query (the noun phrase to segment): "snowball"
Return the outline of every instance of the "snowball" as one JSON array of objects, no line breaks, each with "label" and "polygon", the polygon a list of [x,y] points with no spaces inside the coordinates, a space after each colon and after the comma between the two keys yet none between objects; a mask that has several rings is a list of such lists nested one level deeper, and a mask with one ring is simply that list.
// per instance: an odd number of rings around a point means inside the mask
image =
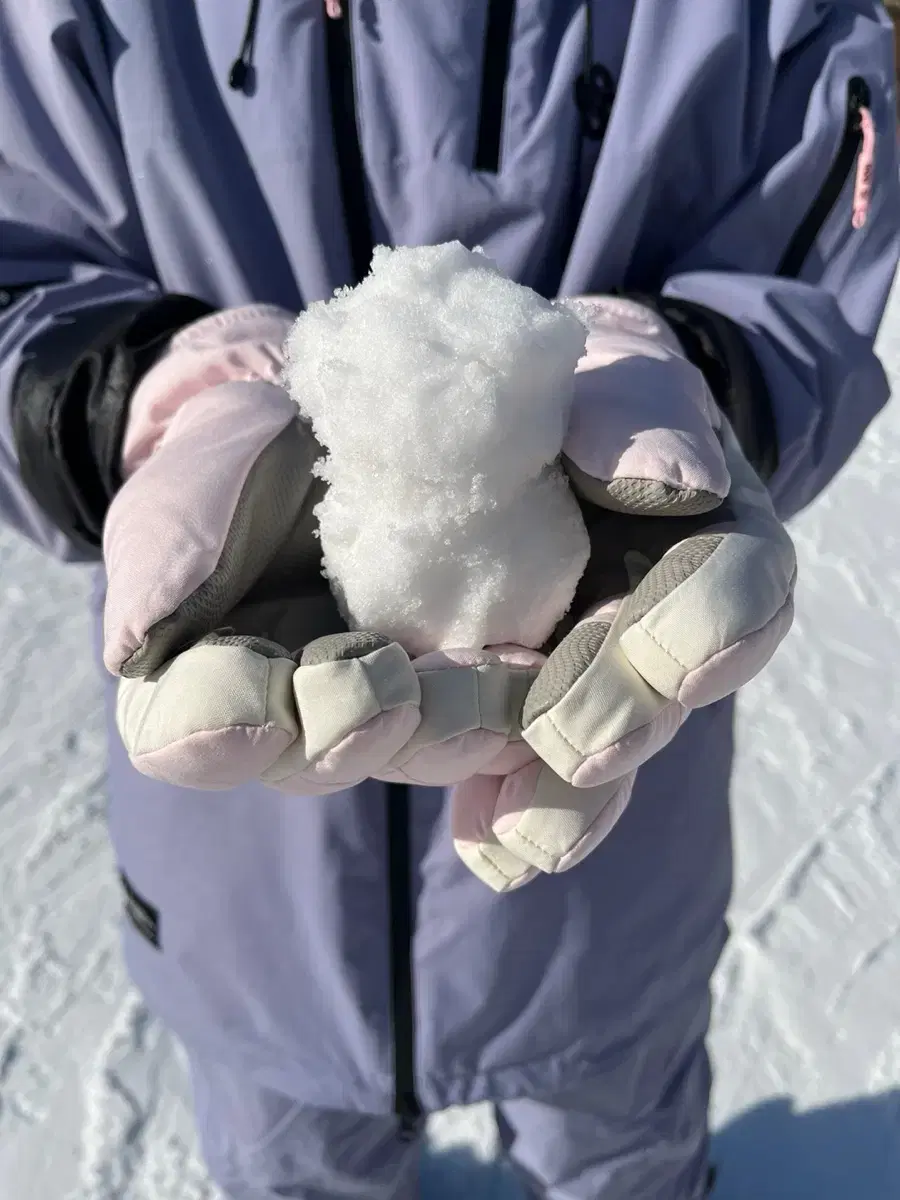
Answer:
[{"label": "snowball", "polygon": [[299,317],[287,342],[286,384],[327,455],[317,468],[329,487],[317,509],[325,572],[350,628],[375,630],[399,641],[410,653],[511,642],[541,647],[568,609],[588,557],[589,543],[578,507],[558,462],[572,402],[574,369],[585,348],[586,329],[574,313],[509,280],[484,254],[453,243],[434,247],[375,251],[371,273],[357,288],[340,290],[331,301],[314,304]]}]

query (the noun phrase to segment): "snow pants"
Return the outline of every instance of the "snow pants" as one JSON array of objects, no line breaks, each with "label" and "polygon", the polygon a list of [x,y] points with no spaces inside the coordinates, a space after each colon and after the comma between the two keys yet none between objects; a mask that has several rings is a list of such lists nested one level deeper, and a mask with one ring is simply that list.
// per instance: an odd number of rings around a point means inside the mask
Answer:
[{"label": "snow pants", "polygon": [[[607,1081],[584,1085],[567,1094],[543,1099],[519,1099],[498,1103],[496,1113],[501,1145],[527,1196],[559,1200],[699,1200],[708,1195],[705,1113],[709,1086],[708,1062],[702,1043],[696,1043],[686,1061],[678,1063],[660,1106],[649,1112],[628,1112],[627,1096],[611,1097]],[[416,1196],[423,1129],[413,1136],[402,1134],[398,1117],[311,1109],[277,1093],[256,1088],[234,1072],[190,1055],[198,1127],[203,1153],[214,1180],[230,1200],[410,1200]]]}]

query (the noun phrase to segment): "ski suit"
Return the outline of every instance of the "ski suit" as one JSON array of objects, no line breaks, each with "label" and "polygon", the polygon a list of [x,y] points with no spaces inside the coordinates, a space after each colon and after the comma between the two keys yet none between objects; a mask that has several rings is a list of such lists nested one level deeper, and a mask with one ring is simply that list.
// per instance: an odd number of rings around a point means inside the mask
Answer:
[{"label": "ski suit", "polygon": [[[751,444],[783,518],[807,505],[842,466],[889,395],[873,346],[900,247],[892,25],[876,0],[497,0],[345,0],[340,16],[318,0],[41,0],[0,4],[0,516],[57,557],[97,563],[104,505],[116,483],[115,447],[141,354],[121,342],[133,313],[158,307],[163,334],[207,310],[263,301],[295,311],[364,275],[373,245],[480,244],[512,277],[548,296],[622,292],[699,305],[727,324],[742,350],[712,389]],[[165,786],[134,771],[111,723],[110,832],[123,877],[124,941],[129,970],[153,1010],[183,1039],[192,1062],[203,1148],[217,1181],[238,1200],[284,1196],[393,1195],[409,1184],[421,1113],[484,1099],[495,1102],[509,1152],[539,1190],[587,1200],[696,1200],[706,1190],[709,980],[725,940],[731,873],[728,788],[732,751],[732,705],[723,702],[694,714],[670,747],[641,769],[632,803],[611,837],[578,868],[499,897],[468,873],[453,853],[443,793],[413,788],[403,805],[386,806],[383,784],[302,800],[255,786],[213,795]],[[97,387],[78,411],[69,367],[90,343]],[[40,363],[50,331],[45,391],[18,388],[22,362]]]}]

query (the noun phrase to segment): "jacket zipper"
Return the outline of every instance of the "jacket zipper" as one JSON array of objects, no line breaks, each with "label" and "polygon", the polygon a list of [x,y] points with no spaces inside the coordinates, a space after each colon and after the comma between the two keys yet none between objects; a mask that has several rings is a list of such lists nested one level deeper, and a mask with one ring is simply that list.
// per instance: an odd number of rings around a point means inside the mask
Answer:
[{"label": "jacket zipper", "polygon": [[483,57],[481,98],[474,166],[476,170],[495,174],[499,171],[506,92],[516,0],[488,0]]},{"label": "jacket zipper", "polygon": [[415,1015],[412,967],[413,913],[410,841],[409,785],[391,782],[387,786],[387,818],[391,979],[391,1001],[394,1048],[395,1111],[400,1123],[400,1138],[411,1141],[418,1135],[423,1113],[415,1090]]},{"label": "jacket zipper", "polygon": [[[415,1017],[412,966],[413,908],[410,845],[410,820],[409,787],[404,784],[388,783],[386,801],[391,1026],[394,1046],[394,1110],[399,1120],[401,1137],[408,1141],[419,1135],[422,1114],[415,1087]],[[358,129],[349,0],[341,4],[329,6],[326,24],[326,42],[332,124],[340,186],[355,283],[359,283],[369,272],[375,240],[366,201],[365,172]]]},{"label": "jacket zipper", "polygon": [[788,278],[799,278],[818,237],[841,196],[857,162],[863,143],[863,112],[871,103],[871,91],[865,80],[857,76],[850,79],[848,85],[845,128],[840,145],[832,166],[810,208],[796,231],[779,264],[776,274]]},{"label": "jacket zipper", "polygon": [[366,178],[358,128],[350,8],[349,0],[345,0],[326,21],[326,46],[333,138],[337,162],[339,182],[353,273],[352,283],[357,284],[369,273],[374,245],[374,237],[366,196]]}]

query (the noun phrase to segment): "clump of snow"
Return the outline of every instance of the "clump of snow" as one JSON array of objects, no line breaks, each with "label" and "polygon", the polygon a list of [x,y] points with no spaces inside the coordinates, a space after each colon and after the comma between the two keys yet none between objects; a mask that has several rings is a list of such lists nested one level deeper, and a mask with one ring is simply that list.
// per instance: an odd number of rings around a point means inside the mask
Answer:
[{"label": "clump of snow", "polygon": [[542,646],[569,607],[590,551],[579,509],[558,462],[572,400],[574,368],[585,347],[586,329],[574,313],[511,281],[483,254],[452,243],[435,247],[375,251],[371,273],[357,288],[340,290],[331,301],[313,304],[298,320],[288,341],[287,385],[327,454],[317,469],[330,486],[317,510],[325,571],[350,627],[376,630],[399,641],[410,652],[511,642],[533,647]]}]

